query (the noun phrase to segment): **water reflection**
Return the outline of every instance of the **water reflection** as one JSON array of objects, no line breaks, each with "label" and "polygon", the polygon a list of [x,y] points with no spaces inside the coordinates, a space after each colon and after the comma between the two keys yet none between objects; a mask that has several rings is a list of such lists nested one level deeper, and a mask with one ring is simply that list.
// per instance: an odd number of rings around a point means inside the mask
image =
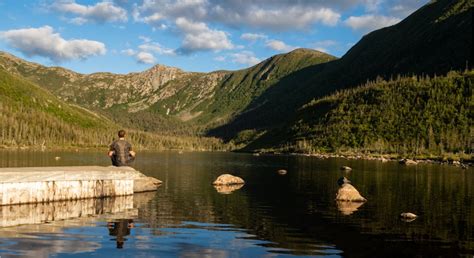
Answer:
[{"label": "water reflection", "polygon": [[[137,256],[222,255],[250,256],[295,255],[333,255],[374,257],[397,256],[445,256],[474,255],[474,209],[472,201],[474,194],[474,174],[471,169],[463,170],[453,167],[434,165],[421,165],[409,167],[387,162],[330,159],[322,160],[305,157],[256,156],[240,154],[218,153],[165,153],[142,153],[134,166],[139,170],[164,181],[163,185],[137,206],[136,195],[133,201],[134,214],[124,216],[119,213],[114,216],[97,216],[87,223],[71,226],[76,219],[70,220],[58,231],[58,235],[48,234],[45,228],[35,230],[31,227],[12,227],[12,232],[22,228],[26,234],[40,240],[64,241],[65,246],[81,238],[89,250],[104,255],[123,255],[132,253]],[[349,178],[363,196],[368,199],[368,203],[335,202],[336,183],[342,172],[338,169],[343,165],[353,167]],[[37,162],[46,165],[55,161],[60,165],[73,164],[78,165],[103,164],[97,153],[83,153],[79,160],[76,154],[48,154],[51,158],[39,157]],[[230,172],[246,180],[246,186],[229,194],[220,194],[210,183],[223,172]],[[133,219],[133,227],[128,232],[122,224],[123,249],[117,249],[117,235],[112,240],[108,232],[109,222],[129,221]],[[10,253],[15,252],[10,241],[14,238],[6,235],[4,230],[0,230],[0,248]],[[419,215],[418,219],[410,223],[400,221],[399,214],[405,211],[411,211]],[[0,165],[13,163],[20,165],[33,162],[18,158],[16,162],[0,160]],[[21,237],[14,248],[26,248],[26,237]],[[282,176],[274,172],[282,168],[292,172]],[[56,223],[40,225],[50,229]],[[61,160],[54,161],[54,156],[62,156]],[[75,252],[71,249],[60,249],[66,252]],[[103,165],[109,165],[105,159]]]},{"label": "water reflection", "polygon": [[238,190],[244,186],[243,184],[235,184],[233,185],[213,185],[217,192],[221,194],[230,194],[235,191]]},{"label": "water reflection", "polygon": [[350,215],[357,211],[365,202],[360,202],[342,201],[336,201],[337,207],[341,214],[346,215]]},{"label": "water reflection", "polygon": [[110,222],[107,223],[107,227],[109,231],[109,235],[111,236],[115,236],[115,239],[117,248],[120,249],[124,247],[124,242],[128,239],[124,238],[129,235],[131,230],[134,226],[133,221],[133,219],[121,219],[116,221]]}]

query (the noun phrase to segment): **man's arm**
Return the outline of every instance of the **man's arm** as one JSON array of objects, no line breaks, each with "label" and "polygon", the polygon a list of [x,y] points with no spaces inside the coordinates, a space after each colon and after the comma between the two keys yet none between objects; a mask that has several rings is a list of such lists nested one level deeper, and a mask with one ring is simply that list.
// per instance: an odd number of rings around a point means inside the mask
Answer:
[{"label": "man's arm", "polygon": [[114,154],[115,153],[114,142],[109,146],[109,150],[107,154],[109,157],[112,157]]}]

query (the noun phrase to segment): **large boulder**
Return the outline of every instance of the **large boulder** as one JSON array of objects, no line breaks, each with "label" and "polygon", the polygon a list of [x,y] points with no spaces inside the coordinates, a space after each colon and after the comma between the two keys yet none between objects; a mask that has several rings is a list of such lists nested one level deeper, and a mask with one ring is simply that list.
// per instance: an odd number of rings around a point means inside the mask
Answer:
[{"label": "large boulder", "polygon": [[363,202],[368,201],[363,197],[361,196],[359,192],[355,187],[348,183],[344,183],[346,184],[342,184],[337,193],[336,198],[337,201],[346,201],[359,202]]},{"label": "large boulder", "polygon": [[245,182],[242,178],[228,174],[221,174],[213,183],[213,185],[235,185],[244,184]]}]

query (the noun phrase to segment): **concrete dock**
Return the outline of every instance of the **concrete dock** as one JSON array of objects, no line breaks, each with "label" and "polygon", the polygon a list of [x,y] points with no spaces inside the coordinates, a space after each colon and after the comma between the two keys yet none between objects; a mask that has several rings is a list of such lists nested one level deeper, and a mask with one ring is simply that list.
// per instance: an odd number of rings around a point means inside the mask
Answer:
[{"label": "concrete dock", "polygon": [[152,191],[157,189],[161,183],[161,181],[152,177],[148,177],[141,173],[130,167],[120,167],[80,166],[73,167],[38,167],[16,168],[0,168],[0,205],[5,205],[31,203],[42,203],[54,201],[61,201],[131,195],[138,192]]}]

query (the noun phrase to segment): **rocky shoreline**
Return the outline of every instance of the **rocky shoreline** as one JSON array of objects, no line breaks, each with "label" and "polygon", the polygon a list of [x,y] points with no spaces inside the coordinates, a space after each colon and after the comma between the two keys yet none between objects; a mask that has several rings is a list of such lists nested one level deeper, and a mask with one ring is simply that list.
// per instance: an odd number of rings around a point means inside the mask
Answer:
[{"label": "rocky shoreline", "polygon": [[397,162],[403,165],[408,165],[406,166],[421,164],[430,164],[449,165],[458,167],[466,169],[474,165],[472,161],[443,160],[426,158],[420,159],[397,158],[386,156],[374,156],[358,154],[353,155],[351,154],[347,154],[315,153],[290,153],[268,152],[257,152],[252,154],[256,156],[261,155],[282,155],[295,156],[314,157],[319,159],[340,158],[350,160],[371,160],[383,162]]}]

